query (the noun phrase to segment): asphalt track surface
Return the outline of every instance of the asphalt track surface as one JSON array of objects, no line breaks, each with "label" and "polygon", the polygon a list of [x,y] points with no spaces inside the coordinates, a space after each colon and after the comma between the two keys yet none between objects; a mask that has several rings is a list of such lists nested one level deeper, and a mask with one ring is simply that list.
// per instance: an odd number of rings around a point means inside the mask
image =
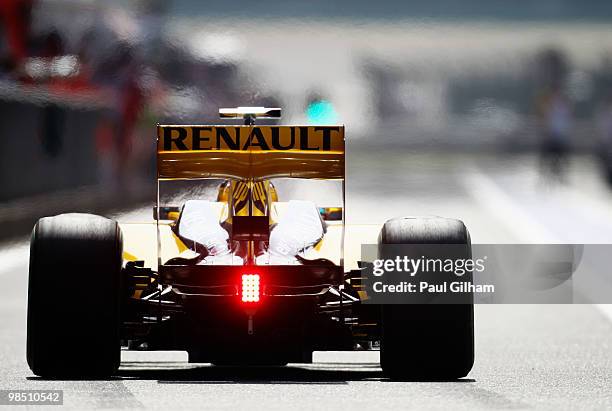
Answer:
[{"label": "asphalt track surface", "polygon": [[[28,249],[25,240],[3,245],[0,251],[0,389],[64,389],[64,406],[76,409],[98,408],[217,409],[484,409],[612,409],[612,309],[603,305],[481,305],[476,307],[476,363],[468,377],[459,381],[437,382],[392,382],[384,378],[378,365],[378,352],[315,353],[315,362],[310,365],[290,365],[284,368],[221,368],[186,363],[186,354],[177,352],[159,353],[124,352],[119,376],[115,379],[98,381],[46,381],[32,375],[25,362],[25,333]],[[539,175],[535,158],[450,155],[396,155],[388,153],[351,154],[347,187],[347,217],[354,222],[379,222],[396,215],[434,214],[462,218],[470,229],[474,243],[538,243],[559,242],[612,243],[612,193],[601,180],[596,165],[588,158],[575,158],[563,184],[555,183]],[[125,220],[150,213],[145,209],[117,216]]]}]

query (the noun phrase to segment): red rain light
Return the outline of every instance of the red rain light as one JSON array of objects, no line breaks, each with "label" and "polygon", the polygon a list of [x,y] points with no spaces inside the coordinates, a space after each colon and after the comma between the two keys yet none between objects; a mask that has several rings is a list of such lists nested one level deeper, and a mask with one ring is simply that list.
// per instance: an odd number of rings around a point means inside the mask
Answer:
[{"label": "red rain light", "polygon": [[248,303],[259,302],[260,298],[260,276],[257,274],[242,274],[242,288],[241,290],[242,302]]}]

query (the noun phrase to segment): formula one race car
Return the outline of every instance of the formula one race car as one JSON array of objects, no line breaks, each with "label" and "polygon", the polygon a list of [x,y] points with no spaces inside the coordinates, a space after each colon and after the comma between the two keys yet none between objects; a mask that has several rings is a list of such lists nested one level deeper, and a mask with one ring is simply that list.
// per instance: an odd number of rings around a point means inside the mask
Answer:
[{"label": "formula one race car", "polygon": [[40,219],[32,232],[30,261],[27,336],[27,361],[34,374],[50,378],[76,378],[110,376],[118,372],[121,348],[133,350],[187,350],[189,361],[225,365],[278,365],[311,362],[313,351],[380,349],[381,366],[386,376],[403,379],[451,379],[466,376],[473,364],[473,304],[370,304],[361,280],[360,243],[387,244],[460,244],[470,253],[470,236],[462,221],[436,217],[390,219],[382,226],[346,225],[344,202],[345,150],[344,126],[254,126],[255,118],[280,118],[280,109],[241,107],[220,110],[222,118],[244,118],[244,125],[203,126],[158,125],[157,162],[158,193],[153,222],[121,224],[103,217],[87,214],[65,214]]}]

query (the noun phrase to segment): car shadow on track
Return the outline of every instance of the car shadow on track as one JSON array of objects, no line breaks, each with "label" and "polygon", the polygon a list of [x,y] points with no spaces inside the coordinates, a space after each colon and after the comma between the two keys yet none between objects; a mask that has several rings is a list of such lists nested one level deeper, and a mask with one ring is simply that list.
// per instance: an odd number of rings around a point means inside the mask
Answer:
[{"label": "car shadow on track", "polygon": [[[391,381],[384,376],[378,364],[372,363],[326,363],[323,367],[319,364],[312,366],[292,365],[281,367],[248,367],[216,366],[205,364],[192,365],[175,368],[161,368],[138,362],[124,362],[118,374],[119,379],[156,380],[161,384],[314,384],[346,384],[351,381]],[[456,380],[446,381],[439,380],[434,382],[456,382],[461,383],[476,382],[472,379],[460,379]]]}]

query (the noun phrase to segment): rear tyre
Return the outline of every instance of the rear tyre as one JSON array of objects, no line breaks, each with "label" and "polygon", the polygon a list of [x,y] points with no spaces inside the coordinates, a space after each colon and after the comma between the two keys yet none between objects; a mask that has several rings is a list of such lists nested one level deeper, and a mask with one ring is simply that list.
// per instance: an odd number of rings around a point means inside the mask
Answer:
[{"label": "rear tyre", "polygon": [[[384,373],[393,379],[414,380],[447,380],[460,378],[466,376],[472,368],[474,360],[474,328],[473,305],[471,295],[466,304],[418,304],[382,305],[381,367]],[[469,234],[465,226],[461,221],[437,217],[425,217],[421,218],[400,218],[387,221],[383,227],[379,239],[380,244],[466,244],[466,258],[471,257],[471,243]]]},{"label": "rear tyre", "polygon": [[103,217],[86,214],[65,214],[57,216],[41,218],[33,229],[30,248],[27,333],[27,362],[33,373],[44,378],[65,378],[108,377],[117,371],[120,361],[120,308],[122,253],[122,236],[117,222]]}]

